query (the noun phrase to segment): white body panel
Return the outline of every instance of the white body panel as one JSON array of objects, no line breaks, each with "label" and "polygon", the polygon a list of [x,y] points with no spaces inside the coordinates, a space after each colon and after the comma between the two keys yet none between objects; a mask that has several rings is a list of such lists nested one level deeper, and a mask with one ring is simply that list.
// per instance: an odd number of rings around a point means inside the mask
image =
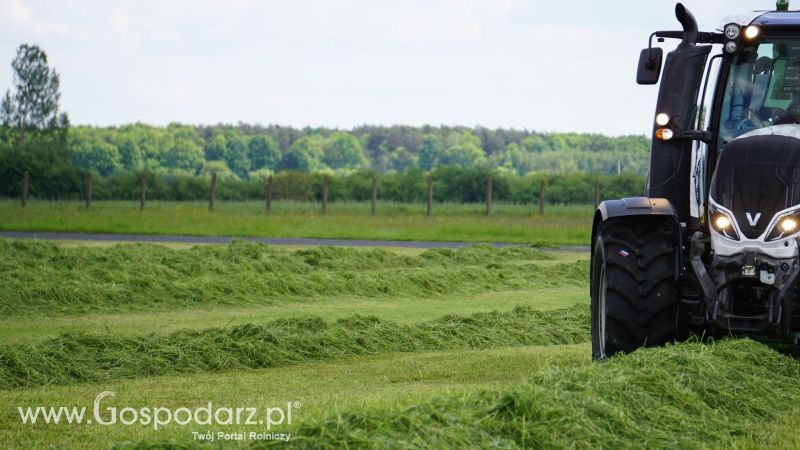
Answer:
[{"label": "white body panel", "polygon": [[711,238],[711,247],[718,256],[731,256],[748,251],[754,251],[775,258],[791,258],[798,254],[797,238],[800,231],[773,241],[766,242],[767,235],[777,223],[777,219],[790,211],[797,210],[800,206],[794,206],[778,212],[772,218],[762,234],[754,239],[747,238],[742,232],[732,212],[709,198],[709,203],[719,210],[728,214],[739,237],[738,241],[726,237],[717,232],[713,226],[709,226]]},{"label": "white body panel", "polygon": [[[764,241],[779,217],[790,211],[798,209],[800,205],[795,205],[776,213],[774,217],[761,217],[761,220],[770,220],[769,224],[762,235],[754,239],[748,239],[741,231],[732,212],[721,206],[713,199],[709,199],[709,203],[729,214],[740,238],[738,242],[724,236],[715,231],[713,227],[709,227],[711,235],[711,246],[717,255],[724,256],[730,256],[742,253],[746,250],[756,251],[774,258],[790,258],[798,255],[798,248],[796,238],[800,232],[769,242]],[[794,124],[785,124],[766,127],[751,131],[743,134],[735,139],[740,139],[754,136],[773,135],[792,137],[800,139],[800,125]]]}]

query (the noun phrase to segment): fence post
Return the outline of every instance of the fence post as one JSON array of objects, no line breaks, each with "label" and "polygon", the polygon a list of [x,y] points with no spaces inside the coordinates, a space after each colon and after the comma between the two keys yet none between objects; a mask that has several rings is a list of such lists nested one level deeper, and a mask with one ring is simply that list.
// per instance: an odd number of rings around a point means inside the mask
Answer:
[{"label": "fence post", "polygon": [[376,213],[377,191],[377,180],[376,175],[372,175],[371,197],[371,214],[373,217]]},{"label": "fence post", "polygon": [[427,217],[431,217],[432,213],[433,186],[432,176],[431,172],[430,174],[429,172],[427,181],[428,185],[427,198]]},{"label": "fence post", "polygon": [[596,209],[600,202],[600,183],[599,179],[595,179],[594,194],[594,199],[595,207]]},{"label": "fence post", "polygon": [[327,213],[328,201],[329,179],[329,175],[324,175],[323,182],[322,209],[322,213],[325,214]]},{"label": "fence post", "polygon": [[146,201],[146,196],[147,182],[146,173],[143,172],[140,177],[140,211],[143,211]]},{"label": "fence post", "polygon": [[92,200],[92,192],[93,178],[91,172],[87,171],[86,174],[86,191],[85,196],[86,210],[90,209]]},{"label": "fence post", "polygon": [[487,180],[486,201],[486,213],[485,211],[486,216],[491,216],[491,209],[493,190],[493,181],[490,175]]},{"label": "fence post", "polygon": [[539,211],[540,215],[544,215],[544,202],[545,186],[545,182],[543,178],[540,180],[539,199]]},{"label": "fence post", "polygon": [[273,192],[273,176],[269,175],[267,182],[267,188],[266,209],[268,213],[271,212]]},{"label": "fence post", "polygon": [[21,203],[21,207],[24,208],[27,206],[28,193],[29,189],[29,172],[27,171],[23,171]]},{"label": "fence post", "polygon": [[216,172],[212,172],[211,185],[210,189],[209,204],[209,211],[213,211],[215,200],[215,194],[217,182],[217,174]]}]

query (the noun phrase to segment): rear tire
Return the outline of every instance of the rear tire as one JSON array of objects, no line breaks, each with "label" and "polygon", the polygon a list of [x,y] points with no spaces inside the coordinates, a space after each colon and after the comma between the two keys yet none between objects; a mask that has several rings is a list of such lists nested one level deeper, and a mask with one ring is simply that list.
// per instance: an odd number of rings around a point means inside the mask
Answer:
[{"label": "rear tire", "polygon": [[601,225],[593,244],[591,292],[592,347],[592,360],[602,360],[618,352],[630,352],[642,347],[662,345],[675,339],[678,331],[679,314],[676,276],[675,239],[670,225],[661,218],[630,218],[626,219],[615,219]]}]

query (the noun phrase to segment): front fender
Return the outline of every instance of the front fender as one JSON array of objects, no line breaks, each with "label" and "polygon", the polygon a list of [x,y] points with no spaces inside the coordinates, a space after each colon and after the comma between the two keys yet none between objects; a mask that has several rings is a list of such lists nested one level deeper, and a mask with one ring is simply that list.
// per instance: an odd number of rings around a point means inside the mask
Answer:
[{"label": "front fender", "polygon": [[596,235],[601,224],[622,218],[642,217],[660,217],[670,222],[673,228],[673,238],[677,249],[676,254],[678,259],[676,263],[679,270],[675,273],[680,273],[682,266],[682,246],[681,227],[677,213],[670,201],[664,198],[631,197],[621,199],[604,201],[599,204],[594,215],[590,246],[593,258]]}]

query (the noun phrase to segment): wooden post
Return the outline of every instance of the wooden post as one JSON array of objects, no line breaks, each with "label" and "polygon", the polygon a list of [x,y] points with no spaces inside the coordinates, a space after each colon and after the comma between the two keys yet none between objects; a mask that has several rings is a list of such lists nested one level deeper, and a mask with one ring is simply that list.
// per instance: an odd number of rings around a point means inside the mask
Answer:
[{"label": "wooden post", "polygon": [[545,183],[544,179],[540,180],[539,201],[539,211],[540,215],[544,215],[544,201],[545,187]]},{"label": "wooden post", "polygon": [[373,217],[376,213],[377,193],[377,180],[376,175],[372,175],[371,197],[371,214]]},{"label": "wooden post", "polygon": [[431,217],[432,213],[433,186],[432,176],[433,175],[429,173],[427,183],[428,181],[427,204],[427,217]]},{"label": "wooden post", "polygon": [[486,216],[491,216],[491,209],[493,189],[493,181],[490,175],[487,180],[486,201],[486,213],[485,211]]},{"label": "wooden post", "polygon": [[146,192],[147,186],[146,179],[147,181],[146,174],[147,173],[142,173],[140,177],[140,211],[143,211],[146,201]]},{"label": "wooden post", "polygon": [[329,176],[325,175],[323,179],[322,205],[322,213],[325,214],[327,213],[328,205],[328,200],[329,180]]},{"label": "wooden post", "polygon": [[271,212],[273,193],[273,176],[269,175],[267,182],[266,209],[269,214]]},{"label": "wooden post", "polygon": [[22,187],[21,200],[21,205],[24,209],[27,205],[28,194],[29,188],[29,171],[23,171]]},{"label": "wooden post", "polygon": [[594,193],[594,198],[595,208],[599,205],[600,201],[600,183],[599,179],[595,180]]},{"label": "wooden post", "polygon": [[209,211],[213,211],[215,200],[215,194],[217,182],[217,176],[216,172],[212,172],[211,185],[210,189],[209,204]]},{"label": "wooden post", "polygon": [[92,173],[87,171],[86,174],[86,189],[85,196],[86,210],[90,209],[92,200],[92,190],[93,180]]}]

